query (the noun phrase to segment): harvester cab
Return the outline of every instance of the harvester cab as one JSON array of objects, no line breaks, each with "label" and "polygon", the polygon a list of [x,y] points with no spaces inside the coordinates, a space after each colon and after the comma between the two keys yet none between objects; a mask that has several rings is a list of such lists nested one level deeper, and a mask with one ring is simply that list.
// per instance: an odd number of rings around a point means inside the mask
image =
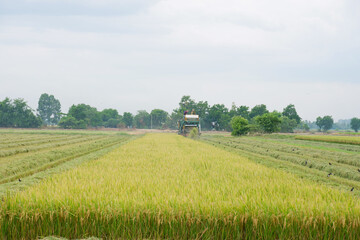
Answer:
[{"label": "harvester cab", "polygon": [[186,136],[190,133],[192,129],[196,128],[198,131],[199,136],[201,132],[201,127],[200,122],[199,115],[191,114],[184,114],[183,119],[178,121],[178,134],[185,136]]}]

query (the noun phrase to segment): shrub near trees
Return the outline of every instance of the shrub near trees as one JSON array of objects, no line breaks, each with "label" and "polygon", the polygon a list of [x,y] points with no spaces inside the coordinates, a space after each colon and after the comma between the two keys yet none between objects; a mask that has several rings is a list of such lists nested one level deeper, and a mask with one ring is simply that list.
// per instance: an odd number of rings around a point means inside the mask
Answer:
[{"label": "shrub near trees", "polygon": [[249,130],[248,120],[240,116],[234,116],[231,121],[231,125],[233,130],[231,134],[231,135],[236,136],[245,135],[249,132],[250,128]]},{"label": "shrub near trees", "polygon": [[255,117],[255,121],[265,133],[272,133],[280,131],[280,126],[281,122],[280,115],[278,112],[274,112],[270,113],[266,113],[260,116]]}]

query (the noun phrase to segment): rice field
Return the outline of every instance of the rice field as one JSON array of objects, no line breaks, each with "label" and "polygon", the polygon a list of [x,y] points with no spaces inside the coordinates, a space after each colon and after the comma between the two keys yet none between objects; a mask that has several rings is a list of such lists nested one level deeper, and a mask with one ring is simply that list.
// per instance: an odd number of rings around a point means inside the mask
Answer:
[{"label": "rice field", "polygon": [[343,144],[308,140],[299,140],[297,136],[288,136],[274,135],[254,137],[235,137],[215,135],[206,135],[201,140],[212,145],[248,158],[253,161],[267,166],[273,168],[277,168],[298,175],[299,177],[308,179],[348,192],[353,188],[352,194],[360,196],[360,145]]},{"label": "rice field", "polygon": [[79,134],[76,132],[69,132],[55,131],[35,134],[37,132],[22,130],[14,130],[5,132],[0,130],[0,196],[4,195],[9,191],[17,190],[25,187],[37,182],[36,180],[46,176],[45,171],[64,168],[64,166],[72,165],[81,158],[82,160],[89,159],[121,145],[132,138],[127,135],[113,135],[91,134]]},{"label": "rice field", "polygon": [[358,136],[334,136],[328,135],[330,136],[316,135],[315,136],[309,135],[300,135],[295,137],[296,139],[301,140],[318,141],[327,142],[338,143],[347,144],[360,145],[360,137]]},{"label": "rice field", "polygon": [[[173,134],[150,134],[124,144],[95,161],[88,161],[77,167],[45,179],[41,183],[5,197],[0,205],[0,238],[11,239],[32,239],[48,236],[59,236],[73,239],[93,236],[108,239],[122,238],[127,239],[299,239],[356,239],[360,233],[360,201],[351,191],[343,192],[278,169],[267,167],[228,149],[223,142],[241,138],[231,138],[211,136],[203,140],[208,143],[192,140]],[[209,144],[215,139],[217,143],[216,147]],[[344,148],[333,153],[344,153]],[[319,145],[313,149],[327,148]]]}]

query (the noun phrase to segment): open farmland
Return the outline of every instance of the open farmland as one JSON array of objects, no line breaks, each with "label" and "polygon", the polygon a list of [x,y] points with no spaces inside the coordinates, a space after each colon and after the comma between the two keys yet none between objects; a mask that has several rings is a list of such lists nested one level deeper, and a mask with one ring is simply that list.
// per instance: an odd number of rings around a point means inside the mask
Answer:
[{"label": "open farmland", "polygon": [[128,135],[108,134],[100,134],[96,132],[64,131],[47,131],[43,132],[39,131],[17,130],[0,130],[0,196],[5,195],[7,192],[22,189],[37,182],[52,173],[56,173],[74,166],[84,161],[90,160],[102,155],[132,138]]},{"label": "open farmland", "polygon": [[[202,140],[213,145],[249,158],[254,161],[273,168],[278,168],[296,174],[301,177],[325,184],[349,192],[354,186],[353,194],[360,195],[360,145],[332,143],[319,141],[313,141],[313,136],[309,136],[311,140],[299,140],[302,139],[308,139],[308,136],[291,136],[271,135],[263,137],[233,137],[221,135],[208,135],[202,136]],[[345,138],[338,136],[331,136],[331,139],[341,141]],[[346,139],[351,138],[358,138],[356,137],[346,137]],[[319,139],[324,139],[321,135]]]},{"label": "open farmland", "polygon": [[360,204],[358,199],[349,192],[344,193],[282,171],[263,166],[236,154],[196,141],[172,134],[150,134],[130,142],[120,147],[95,161],[90,161],[80,166],[47,179],[39,184],[5,198],[0,207],[0,215],[1,237],[8,239],[31,238],[53,235],[71,238],[79,238],[91,236],[110,238],[134,238],[229,239],[280,239],[336,239],[357,238],[360,233]]},{"label": "open farmland", "polygon": [[354,136],[317,136],[307,135],[303,135],[301,136],[296,136],[296,139],[300,140],[319,141],[336,143],[351,144],[356,145],[360,145],[360,137]]}]

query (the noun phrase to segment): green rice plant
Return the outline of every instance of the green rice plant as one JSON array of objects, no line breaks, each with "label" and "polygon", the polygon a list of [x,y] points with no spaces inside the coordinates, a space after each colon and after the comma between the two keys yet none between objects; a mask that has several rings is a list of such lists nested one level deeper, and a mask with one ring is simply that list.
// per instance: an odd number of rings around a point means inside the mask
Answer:
[{"label": "green rice plant", "polygon": [[8,239],[35,238],[42,236],[56,236],[70,238],[81,238],[92,236],[110,239],[159,239],[342,239],[356,239],[360,233],[360,201],[351,194],[328,188],[285,172],[260,165],[236,154],[196,141],[172,134],[151,134],[128,143],[101,158],[47,179],[41,183],[26,190],[6,197],[0,204],[0,238]]},{"label": "green rice plant", "polygon": [[300,136],[296,136],[295,139],[300,140],[320,141],[327,142],[337,143],[348,144],[360,145],[360,137],[350,136],[316,136],[302,135],[298,135]]},{"label": "green rice plant", "polygon": [[[29,185],[29,183],[25,178],[58,166],[87,155],[92,155],[92,153],[99,152],[104,149],[109,149],[113,146],[118,146],[131,139],[130,135],[92,135],[88,134],[82,135],[77,134],[75,135],[37,134],[26,134],[14,133],[2,134],[0,131],[0,139],[4,135],[4,139],[10,143],[2,142],[4,147],[0,147],[0,197],[7,189],[1,185],[8,185],[12,182],[16,182],[21,186]],[[31,136],[31,142],[27,136]],[[22,179],[21,183],[19,179]]]},{"label": "green rice plant", "polygon": [[[360,183],[360,155],[358,151],[360,146],[339,144],[335,143],[318,142],[289,139],[272,139],[261,137],[245,137],[239,138],[210,135],[204,135],[201,140],[213,145],[248,157],[258,163],[274,168],[279,168],[298,175],[301,177],[305,177],[321,183],[347,191],[355,187],[354,193],[359,195]],[[351,151],[346,151],[349,146]]]}]

